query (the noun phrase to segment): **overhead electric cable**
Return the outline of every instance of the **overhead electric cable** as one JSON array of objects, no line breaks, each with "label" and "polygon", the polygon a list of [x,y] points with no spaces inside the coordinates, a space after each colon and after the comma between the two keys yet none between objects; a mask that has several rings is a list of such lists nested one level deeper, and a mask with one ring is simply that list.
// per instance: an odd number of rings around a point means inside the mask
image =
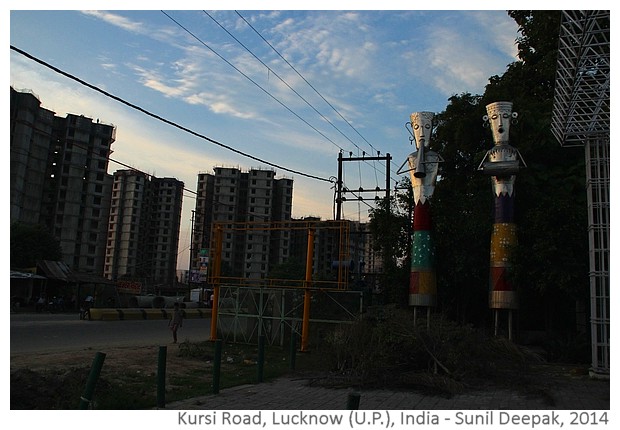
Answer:
[{"label": "overhead electric cable", "polygon": [[267,40],[237,11],[235,12],[263,41],[273,49],[280,58],[296,72],[298,76],[304,80],[316,93],[320,97],[340,116],[342,120],[346,123],[373,149],[379,153],[379,151],[365,138],[359,132],[329,101],[324,98],[321,94],[300,72]]},{"label": "overhead electric cable", "polygon": [[266,94],[283,107],[331,143],[340,148],[340,147],[327,136],[296,113],[259,84],[221,55],[198,37],[180,23],[165,12],[160,11],[176,24],[221,59],[260,89]]},{"label": "overhead electric cable", "polygon": [[[109,151],[107,156],[102,156],[95,153],[91,155],[92,159],[97,160],[106,160],[110,162],[118,164],[131,170],[149,177],[156,178],[155,175],[145,172],[135,167],[109,157]],[[25,125],[41,134],[51,137],[58,138],[55,135],[38,127],[34,124],[30,122],[22,120],[11,120],[16,123]],[[88,151],[89,148],[74,141],[70,143],[75,147]],[[198,192],[188,189],[184,184],[183,190],[188,192],[197,196]],[[20,153],[33,157],[28,153],[24,153],[21,151],[17,151],[11,148],[11,151],[15,153]],[[78,166],[78,163],[69,163],[72,165]],[[62,139],[63,142],[66,143],[66,139]]]},{"label": "overhead electric cable", "polygon": [[[344,133],[331,121],[298,92],[293,88],[278,74],[255,54],[243,43],[210,14],[206,11],[203,10],[204,13],[232,38],[240,45],[267,69],[269,73],[273,74],[276,77],[294,93],[329,124],[360,151],[364,151]],[[377,178],[377,168],[374,161],[371,166],[366,160],[365,163],[372,167],[375,173],[375,178]],[[336,147],[343,151],[345,149],[332,142]]]},{"label": "overhead electric cable", "polygon": [[330,182],[330,180],[325,178],[295,170],[276,164],[244,152],[210,138],[162,117],[156,114],[152,113],[141,107],[131,103],[123,99],[97,87],[46,62],[37,58],[18,48],[10,44],[10,49],[15,51],[36,62],[95,91],[96,91],[125,105],[141,112],[156,119],[186,132],[216,145],[222,147],[240,155],[285,171],[306,177],[326,182]]},{"label": "overhead electric cable", "polygon": [[[340,116],[340,118],[360,136],[370,147],[372,149],[379,155],[380,151],[371,144],[349,121],[326,99],[304,76],[268,41],[264,38],[260,32],[253,27],[251,23],[246,20],[239,12],[235,10],[235,13],[276,53],[292,70],[296,72],[301,79],[308,84],[309,87],[314,90],[317,95]],[[399,182],[395,179],[390,178],[396,183]],[[359,146],[355,145],[359,150]]]}]

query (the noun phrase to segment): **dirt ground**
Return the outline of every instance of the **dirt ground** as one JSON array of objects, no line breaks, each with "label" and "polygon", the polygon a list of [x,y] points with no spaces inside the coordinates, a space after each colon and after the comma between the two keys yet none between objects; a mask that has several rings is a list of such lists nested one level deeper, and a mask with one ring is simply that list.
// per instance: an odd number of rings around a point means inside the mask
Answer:
[{"label": "dirt ground", "polygon": [[[10,395],[11,409],[77,409],[97,350],[84,349],[75,351],[32,354],[11,354],[11,365]],[[122,407],[112,405],[111,409],[149,409],[155,406],[155,397],[159,349],[158,345],[138,347],[110,347],[105,350],[105,358],[95,395],[113,397],[122,392],[128,397],[116,401],[116,405],[121,402]],[[169,344],[167,348],[166,361],[166,397],[168,401],[192,397],[197,393],[187,393],[193,383],[186,375],[205,375],[199,377],[202,391],[212,371],[211,362],[212,358],[202,353],[191,357],[183,356],[178,345]],[[546,365],[542,364],[535,367],[528,379],[527,391],[548,396],[552,406],[554,394],[578,380],[590,385],[597,382],[588,379],[586,366]],[[252,369],[252,357],[247,356],[247,350],[228,351],[222,361],[223,372],[228,365],[229,372],[239,372],[240,368]],[[103,404],[94,404],[93,408],[102,409],[111,408]],[[237,367],[227,364],[226,358],[234,359]],[[249,362],[245,367],[244,360]]]},{"label": "dirt ground", "polygon": [[[80,400],[79,396],[84,387],[97,352],[94,348],[65,352],[54,352],[34,354],[12,354],[10,363],[11,379],[11,409],[65,409],[73,405],[77,406]],[[114,347],[106,348],[104,361],[97,387],[105,390],[106,386],[122,384],[132,378],[137,379],[144,377],[155,380],[157,375],[159,350],[159,346],[145,346],[143,347]],[[205,360],[187,358],[179,356],[177,345],[169,345],[166,352],[166,378],[173,380],[176,376],[185,375],[193,371],[208,371]],[[66,398],[73,395],[74,399]]]},{"label": "dirt ground", "polygon": [[[33,354],[11,354],[11,371],[27,368],[34,371],[38,371],[56,367],[90,367],[98,351],[91,348],[64,352],[53,352]],[[105,347],[105,353],[104,368],[142,371],[152,368],[153,373],[157,371],[159,347],[155,346],[144,346],[140,347]],[[188,365],[193,365],[186,359],[178,356],[175,351],[178,344],[167,347],[167,359],[166,370],[173,373],[177,370],[186,369]],[[203,363],[196,363],[197,367]]]}]

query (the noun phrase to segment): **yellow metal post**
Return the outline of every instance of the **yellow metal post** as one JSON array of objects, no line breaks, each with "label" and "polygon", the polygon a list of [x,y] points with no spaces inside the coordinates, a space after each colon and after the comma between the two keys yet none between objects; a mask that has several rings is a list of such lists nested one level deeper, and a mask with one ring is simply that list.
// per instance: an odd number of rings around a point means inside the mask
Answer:
[{"label": "yellow metal post", "polygon": [[217,319],[220,287],[221,265],[222,241],[223,234],[221,225],[217,225],[215,233],[215,249],[213,265],[212,278],[213,285],[214,287],[211,318],[211,330],[210,339],[213,341],[217,340]]},{"label": "yellow metal post", "polygon": [[310,289],[312,278],[314,242],[314,230],[309,227],[308,232],[307,257],[306,262],[306,273],[304,285],[305,288],[302,327],[301,350],[302,352],[306,352],[308,348],[309,326],[311,295]]}]

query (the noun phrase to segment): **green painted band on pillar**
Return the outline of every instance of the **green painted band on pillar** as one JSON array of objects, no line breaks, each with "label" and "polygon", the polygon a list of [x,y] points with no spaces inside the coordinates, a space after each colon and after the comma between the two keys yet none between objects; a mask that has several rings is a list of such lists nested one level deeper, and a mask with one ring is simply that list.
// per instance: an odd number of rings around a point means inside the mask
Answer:
[{"label": "green painted band on pillar", "polygon": [[432,269],[435,265],[435,248],[433,239],[430,231],[416,231],[413,236],[413,240],[411,260],[411,269]]}]

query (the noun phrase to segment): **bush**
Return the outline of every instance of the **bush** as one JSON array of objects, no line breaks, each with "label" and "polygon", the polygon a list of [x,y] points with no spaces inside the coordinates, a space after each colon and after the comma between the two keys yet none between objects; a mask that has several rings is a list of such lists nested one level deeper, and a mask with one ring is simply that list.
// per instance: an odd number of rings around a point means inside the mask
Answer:
[{"label": "bush", "polygon": [[490,336],[486,333],[469,325],[460,325],[440,315],[433,315],[427,325],[426,318],[420,319],[414,324],[412,310],[393,306],[371,308],[362,320],[353,324],[340,326],[327,337],[329,355],[334,370],[361,385],[371,386],[408,387],[415,386],[453,393],[469,385],[478,385],[486,381],[508,383],[513,383],[524,376],[529,363],[538,358],[506,339]]}]

